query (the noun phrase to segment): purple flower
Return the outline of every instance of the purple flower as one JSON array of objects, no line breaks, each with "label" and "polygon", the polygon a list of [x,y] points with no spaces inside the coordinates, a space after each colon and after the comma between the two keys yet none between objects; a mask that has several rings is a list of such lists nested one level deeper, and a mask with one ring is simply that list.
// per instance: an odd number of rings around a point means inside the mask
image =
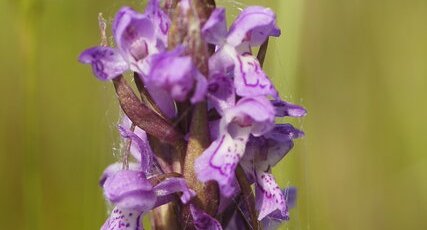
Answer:
[{"label": "purple flower", "polygon": [[299,138],[303,136],[303,132],[294,128],[291,124],[284,124],[282,125],[276,125],[274,129],[260,137],[251,137],[243,159],[242,158],[241,164],[250,180],[255,182],[256,186],[256,206],[259,211],[259,215],[258,219],[261,220],[272,213],[277,210],[281,212],[279,214],[288,218],[288,206],[284,195],[271,173],[271,168],[277,164],[290,150],[293,146],[293,139]]},{"label": "purple flower", "polygon": [[119,229],[140,229],[139,221],[140,216],[154,208],[174,200],[173,193],[182,192],[181,198],[181,202],[186,203],[196,194],[188,187],[184,178],[168,178],[153,186],[149,179],[149,175],[155,176],[151,170],[154,166],[153,158],[153,154],[148,144],[147,136],[144,131],[135,128],[135,132],[130,130],[130,121],[126,116],[119,128],[120,132],[123,138],[132,140],[131,150],[132,154],[139,163],[130,163],[128,170],[124,170],[119,163],[114,164],[110,166],[105,170],[101,179],[100,183],[104,190],[105,198],[115,206],[113,211],[105,223],[102,229],[114,230]]},{"label": "purple flower", "polygon": [[301,131],[295,128],[290,124],[276,124],[274,128],[269,132],[262,136],[258,137],[251,136],[246,149],[245,156],[242,160],[242,165],[250,179],[254,177],[250,175],[256,170],[266,171],[277,164],[294,146],[293,140],[299,138],[303,137],[304,133]]},{"label": "purple flower", "polygon": [[193,97],[191,98],[191,102],[195,103],[203,100],[207,89],[207,79],[201,74],[193,63],[191,56],[183,56],[184,51],[185,51],[183,46],[179,46],[170,52],[163,52],[152,56],[149,61],[149,72],[146,83],[151,84],[168,92],[172,98],[178,101],[184,101],[195,85],[195,91]]},{"label": "purple flower", "polygon": [[173,197],[169,195],[178,192],[183,192],[181,199],[182,203],[186,203],[194,196],[194,192],[188,188],[184,179],[182,178],[168,178],[154,186],[151,183],[146,177],[144,173],[140,171],[128,170],[120,170],[115,174],[107,178],[103,186],[106,199],[121,209],[125,210],[137,210],[143,212],[149,211],[153,208],[171,201]]},{"label": "purple flower", "polygon": [[140,229],[140,217],[146,212],[154,208],[174,200],[174,196],[171,194],[178,192],[183,192],[181,199],[182,203],[187,203],[195,195],[194,191],[188,189],[185,180],[181,178],[169,178],[155,186],[152,186],[142,173],[137,171],[123,170],[108,178],[104,185],[104,193],[106,198],[116,206],[102,228],[104,230],[133,229]]},{"label": "purple flower", "polygon": [[101,80],[110,80],[120,75],[129,69],[142,74],[145,72],[141,69],[143,60],[149,55],[158,52],[160,47],[164,49],[165,45],[159,45],[162,41],[163,34],[156,30],[154,23],[158,20],[153,16],[139,13],[128,7],[123,7],[117,14],[113,23],[113,36],[116,42],[117,48],[103,47],[96,47],[85,50],[80,56],[79,59],[82,63],[91,64],[95,75]]},{"label": "purple flower", "polygon": [[202,32],[206,41],[218,46],[217,51],[209,60],[209,67],[212,75],[222,74],[227,76],[231,74],[234,78],[234,82],[236,89],[236,93],[240,96],[272,96],[278,99],[278,93],[271,82],[263,71],[257,59],[251,54],[251,47],[260,45],[270,36],[280,36],[280,30],[276,25],[276,19],[275,15],[270,9],[256,6],[245,8],[232,25],[229,32],[226,32],[225,11],[223,8],[216,9],[203,27]]},{"label": "purple flower", "polygon": [[286,205],[287,206],[286,210],[284,214],[280,211],[278,210],[274,211],[268,215],[264,218],[263,218],[261,222],[264,230],[273,230],[278,228],[280,224],[284,221],[288,221],[289,219],[289,212],[288,210],[294,207],[297,193],[296,189],[293,187],[288,187],[290,188],[283,189],[282,192],[285,199]]},{"label": "purple flower", "polygon": [[[149,56],[165,50],[167,43],[167,33],[170,26],[170,19],[160,8],[158,0],[151,0],[144,14],[139,13],[128,7],[123,7],[116,15],[113,24],[113,36],[115,40],[117,48],[103,47],[95,47],[85,50],[79,57],[80,62],[92,65],[93,72],[96,77],[101,80],[111,80],[122,74],[128,70],[131,70],[139,74],[139,76],[144,77],[148,75],[149,67],[147,63]],[[145,86],[163,113],[172,119],[176,114],[175,106],[171,96],[164,90],[151,84],[146,84]]]},{"label": "purple flower", "polygon": [[236,105],[225,110],[219,125],[219,137],[204,151],[203,155],[198,158],[195,163],[195,169],[199,180],[205,182],[211,180],[217,181],[220,186],[222,194],[226,196],[231,196],[235,190],[235,170],[245,151],[246,144],[250,134],[255,136],[259,136],[267,132],[273,127],[274,119],[274,110],[270,102],[265,97],[255,97],[253,98],[243,98],[238,101]]}]

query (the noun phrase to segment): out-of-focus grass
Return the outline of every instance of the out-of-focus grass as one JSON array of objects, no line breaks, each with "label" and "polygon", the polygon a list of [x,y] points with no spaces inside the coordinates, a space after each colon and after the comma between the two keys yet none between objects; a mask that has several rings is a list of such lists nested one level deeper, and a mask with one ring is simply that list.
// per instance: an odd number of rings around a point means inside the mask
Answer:
[{"label": "out-of-focus grass", "polygon": [[[229,20],[238,13],[238,8],[251,4],[267,5],[277,11],[279,23],[284,35],[278,39],[272,39],[266,63],[266,71],[277,85],[283,97],[295,103],[303,104],[310,112],[306,119],[292,122],[306,132],[306,138],[297,141],[295,148],[283,163],[273,169],[281,186],[297,185],[299,192],[297,208],[292,211],[292,219],[282,229],[426,229],[427,197],[427,157],[426,153],[427,109],[424,100],[427,96],[427,2],[422,0],[396,1],[346,1],[330,0],[237,1],[222,0],[218,2],[231,10]],[[104,167],[114,160],[112,147],[118,146],[117,135],[114,126],[119,116],[111,85],[94,80],[88,67],[78,64],[76,60],[81,50],[99,43],[97,12],[102,12],[110,19],[123,3],[141,7],[142,1],[102,1],[0,0],[0,18],[3,27],[0,36],[1,111],[0,116],[0,205],[0,220],[3,229],[98,229],[107,214],[101,191],[97,186],[97,180]]]}]

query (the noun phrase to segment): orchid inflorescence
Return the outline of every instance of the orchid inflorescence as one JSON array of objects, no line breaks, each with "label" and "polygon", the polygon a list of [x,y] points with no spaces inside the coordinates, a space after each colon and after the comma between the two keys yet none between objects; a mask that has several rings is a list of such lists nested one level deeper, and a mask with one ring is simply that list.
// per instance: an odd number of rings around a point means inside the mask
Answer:
[{"label": "orchid inflorescence", "polygon": [[[124,115],[118,129],[121,136],[128,144],[120,160],[105,170],[100,181],[105,197],[114,207],[102,229],[108,230],[131,229],[143,229],[141,219],[144,214],[151,213],[153,228],[158,229],[261,229],[270,228],[289,218],[289,209],[295,204],[296,188],[281,189],[272,175],[272,168],[293,148],[293,140],[303,136],[303,132],[288,124],[276,124],[275,119],[281,117],[303,117],[306,113],[304,108],[282,100],[278,92],[262,68],[269,37],[278,37],[281,32],[276,23],[276,17],[273,10],[259,6],[252,6],[244,8],[228,30],[224,8],[216,8],[213,0],[192,0],[170,1],[149,0],[144,13],[140,13],[128,7],[121,8],[113,21],[112,32],[116,47],[105,46],[105,30],[103,45],[85,50],[80,56],[80,62],[92,65],[94,75],[100,80],[113,82]],[[134,91],[124,76],[125,72],[132,72],[139,96]],[[254,56],[251,49],[260,46],[258,55]]]}]

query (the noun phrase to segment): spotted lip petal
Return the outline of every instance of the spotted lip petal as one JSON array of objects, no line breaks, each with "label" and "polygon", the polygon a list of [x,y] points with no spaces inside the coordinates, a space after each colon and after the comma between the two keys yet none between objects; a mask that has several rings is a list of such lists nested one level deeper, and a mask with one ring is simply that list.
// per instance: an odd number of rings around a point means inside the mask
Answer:
[{"label": "spotted lip petal", "polygon": [[142,230],[140,222],[141,220],[142,212],[130,210],[123,210],[117,207],[115,207],[111,213],[109,217],[101,228],[101,230]]},{"label": "spotted lip petal", "polygon": [[280,30],[276,24],[276,15],[271,9],[258,6],[251,6],[244,9],[236,19],[232,25],[229,33],[226,42],[236,47],[241,44],[245,42],[249,43],[250,46],[258,46],[262,44],[269,36],[280,36]]},{"label": "spotted lip petal", "polygon": [[111,80],[120,75],[129,69],[129,66],[122,56],[118,50],[113,48],[107,47],[94,47],[86,50],[80,54],[79,61],[84,64],[91,64],[94,75],[99,79],[104,81]]},{"label": "spotted lip petal", "polygon": [[198,179],[203,182],[214,180],[218,182],[221,192],[225,196],[230,197],[236,191],[235,182],[235,170],[240,159],[243,155],[245,149],[246,141],[245,136],[248,136],[249,129],[245,129],[241,134],[236,136],[234,139],[227,133],[222,135],[208,147],[198,159],[196,159],[195,165],[195,169]]},{"label": "spotted lip petal", "polygon": [[[290,219],[289,212],[285,212],[284,215],[280,210],[276,210],[271,213],[264,218],[261,222],[264,230],[274,230],[278,229],[278,228],[283,221],[287,221]],[[288,187],[290,188],[283,189],[282,191],[285,197],[286,205],[288,209],[289,209],[293,208],[295,204],[296,194],[296,188],[292,187]]]},{"label": "spotted lip petal", "polygon": [[258,221],[263,219],[271,213],[276,210],[280,211],[282,215],[287,215],[288,210],[287,209],[285,197],[280,188],[277,184],[272,174],[264,172],[257,172],[256,195],[256,206],[259,211]]}]

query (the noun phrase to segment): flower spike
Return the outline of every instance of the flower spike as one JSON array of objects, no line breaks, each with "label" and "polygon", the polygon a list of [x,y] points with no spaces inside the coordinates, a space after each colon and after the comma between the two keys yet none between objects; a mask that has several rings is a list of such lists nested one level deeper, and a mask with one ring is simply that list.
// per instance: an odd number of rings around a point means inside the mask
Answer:
[{"label": "flower spike", "polygon": [[[113,20],[112,33],[115,45],[107,46],[104,20],[100,18],[102,45],[84,50],[79,57],[79,62],[91,65],[94,76],[102,81],[112,81],[124,118],[117,128],[126,145],[126,149],[119,159],[104,170],[100,182],[105,198],[114,207],[101,230],[137,230],[144,229],[140,219],[149,212],[153,212],[154,228],[171,227],[178,229],[214,230],[229,229],[273,229],[281,223],[290,219],[290,209],[295,206],[296,191],[293,187],[282,189],[272,173],[273,169],[295,145],[295,140],[304,136],[304,132],[287,123],[276,123],[276,118],[301,118],[307,115],[307,110],[301,106],[284,101],[263,67],[270,37],[280,37],[276,14],[271,9],[260,6],[249,6],[242,11],[227,29],[226,8],[215,8],[215,0],[148,0],[143,13],[126,6],[119,10]],[[130,71],[139,94],[135,94],[126,75]],[[260,47],[257,56],[252,52],[256,47]]]}]

